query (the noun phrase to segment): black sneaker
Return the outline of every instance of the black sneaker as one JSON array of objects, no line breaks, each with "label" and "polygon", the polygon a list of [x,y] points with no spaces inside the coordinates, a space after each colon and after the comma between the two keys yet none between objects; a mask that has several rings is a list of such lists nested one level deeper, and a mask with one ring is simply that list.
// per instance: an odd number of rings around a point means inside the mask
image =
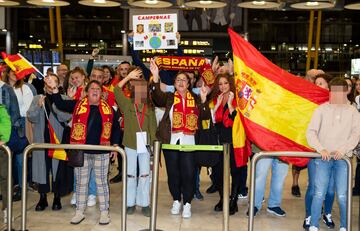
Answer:
[{"label": "black sneaker", "polygon": [[309,216],[305,218],[303,223],[303,227],[305,230],[309,230],[310,226],[310,224],[311,216]]},{"label": "black sneaker", "polygon": [[215,184],[212,184],[206,191],[207,194],[211,194],[216,192],[217,191],[218,191]]},{"label": "black sneaker", "polygon": [[301,197],[300,189],[298,185],[294,186],[293,185],[291,191],[293,196],[297,197]]},{"label": "black sneaker", "polygon": [[352,195],[355,196],[359,196],[360,194],[360,189],[354,188],[353,187]]},{"label": "black sneaker", "polygon": [[110,180],[111,185],[112,184],[121,182],[122,180],[122,174],[117,174],[116,176],[111,179]]},{"label": "black sneaker", "polygon": [[[254,207],[254,218],[256,216],[258,212],[258,208],[256,207]],[[247,218],[249,215],[249,208],[246,214]]]},{"label": "black sneaker", "polygon": [[202,201],[203,199],[204,201],[204,198],[200,191],[198,190],[197,189],[194,195],[194,199]]},{"label": "black sneaker", "polygon": [[329,229],[334,229],[335,225],[332,219],[332,218],[331,214],[327,214],[325,215],[324,213],[323,217],[323,221]]},{"label": "black sneaker", "polygon": [[283,210],[279,207],[271,207],[273,208],[268,207],[267,209],[267,213],[268,212],[277,216],[282,217],[286,216],[286,214],[284,210]]},{"label": "black sneaker", "polygon": [[238,199],[246,199],[248,197],[248,193],[247,190],[244,190],[244,191],[238,194]]},{"label": "black sneaker", "polygon": [[13,196],[13,202],[16,202],[21,200],[22,198],[21,199],[21,194],[20,190],[16,192]]}]

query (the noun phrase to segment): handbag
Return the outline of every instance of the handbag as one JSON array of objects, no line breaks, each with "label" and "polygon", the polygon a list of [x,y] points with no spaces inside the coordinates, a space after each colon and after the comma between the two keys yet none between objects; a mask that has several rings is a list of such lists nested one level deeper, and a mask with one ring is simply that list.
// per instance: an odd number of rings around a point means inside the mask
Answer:
[{"label": "handbag", "polygon": [[[221,144],[219,142],[218,133],[211,119],[209,120],[200,121],[202,122],[199,127],[196,134],[195,135],[195,140],[196,144],[203,145],[217,145]],[[215,166],[219,161],[221,156],[221,152],[217,151],[197,151],[194,157],[195,161],[198,166],[211,167]],[[203,128],[203,123],[207,123],[208,122],[209,123],[207,127],[209,128]]]},{"label": "handbag", "polygon": [[68,166],[75,167],[83,167],[84,165],[84,150],[69,149],[68,151],[67,149],[68,164],[67,162]]},{"label": "handbag", "polygon": [[[74,167],[83,167],[84,163],[84,150],[73,149],[69,149],[68,151],[67,149],[68,159],[68,165]],[[94,117],[93,116],[89,116],[88,125],[87,123],[88,128],[90,128],[94,121]]]}]

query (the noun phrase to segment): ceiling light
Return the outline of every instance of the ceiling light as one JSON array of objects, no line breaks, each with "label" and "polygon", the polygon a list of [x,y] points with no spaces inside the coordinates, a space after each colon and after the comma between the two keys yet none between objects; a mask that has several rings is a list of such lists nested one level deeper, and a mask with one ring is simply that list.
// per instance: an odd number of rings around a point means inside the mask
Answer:
[{"label": "ceiling light", "polygon": [[345,9],[356,10],[360,10],[360,4],[359,0],[358,2],[351,1],[353,2],[346,4],[346,2],[344,7]]},{"label": "ceiling light", "polygon": [[0,0],[0,6],[14,6],[19,5],[19,2],[11,1],[4,0]]},{"label": "ceiling light", "polygon": [[268,1],[245,1],[238,4],[237,6],[242,8],[257,9],[269,9],[278,8],[280,5],[281,4],[275,1],[271,1],[267,0]]},{"label": "ceiling light", "polygon": [[197,8],[222,8],[226,6],[228,4],[223,0],[217,0],[213,1],[203,0],[189,0],[185,2],[186,7]]},{"label": "ceiling light", "polygon": [[33,5],[42,6],[66,6],[70,5],[70,3],[66,1],[60,0],[29,0],[26,2]]},{"label": "ceiling light", "polygon": [[78,2],[79,4],[87,6],[100,7],[116,7],[122,5],[119,2],[103,0],[82,0]]},{"label": "ceiling light", "polygon": [[335,1],[333,0],[316,0],[318,1],[310,0],[306,0],[304,1],[298,1],[290,5],[293,8],[303,10],[316,10],[332,8],[335,6]]},{"label": "ceiling light", "polygon": [[154,5],[158,4],[158,1],[156,0],[145,0],[146,5],[147,4]]},{"label": "ceiling light", "polygon": [[134,1],[129,1],[128,4],[132,6],[146,8],[165,8],[173,6],[171,5],[173,4],[169,1],[161,0],[140,0],[136,1],[136,0]]}]

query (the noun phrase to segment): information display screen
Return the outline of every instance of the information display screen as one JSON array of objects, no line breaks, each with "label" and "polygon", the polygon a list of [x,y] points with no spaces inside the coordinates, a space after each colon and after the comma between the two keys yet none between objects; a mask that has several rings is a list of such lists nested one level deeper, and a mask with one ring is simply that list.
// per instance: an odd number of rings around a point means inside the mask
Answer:
[{"label": "information display screen", "polygon": [[354,75],[360,75],[360,58],[356,58],[358,59],[352,59],[351,62],[351,74]]}]

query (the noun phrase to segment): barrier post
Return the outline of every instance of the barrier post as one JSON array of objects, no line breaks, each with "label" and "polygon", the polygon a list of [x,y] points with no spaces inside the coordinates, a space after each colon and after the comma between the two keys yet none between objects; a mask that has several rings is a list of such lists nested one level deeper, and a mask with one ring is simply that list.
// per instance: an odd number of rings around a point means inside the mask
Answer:
[{"label": "barrier post", "polygon": [[[253,214],[254,212],[255,186],[255,182],[256,164],[260,159],[265,158],[282,157],[280,156],[291,157],[298,157],[315,158],[319,158],[319,153],[303,152],[289,152],[283,151],[285,152],[262,152],[256,153],[253,157],[251,161],[250,182],[250,193],[249,210],[248,227],[248,231],[253,231],[254,222],[254,218]],[[347,231],[351,231],[351,226],[352,204],[351,206],[352,200],[352,167],[351,162],[349,158],[345,156],[343,159],[347,165],[348,176],[347,183],[348,192],[347,199]]]},{"label": "barrier post", "polygon": [[223,162],[223,190],[223,231],[228,231],[229,229],[229,198],[230,178],[230,143],[229,145],[228,143],[223,145],[223,155],[224,153]]},{"label": "barrier post", "polygon": [[159,141],[154,141],[154,152],[153,167],[152,174],[151,195],[151,212],[149,229],[143,229],[139,231],[161,231],[160,229],[156,229],[157,213],[158,193],[159,170],[159,166],[161,149],[161,142]]},{"label": "barrier post", "polygon": [[26,220],[27,216],[26,212],[27,198],[27,163],[28,155],[32,150],[37,149],[62,149],[89,150],[106,151],[110,152],[114,151],[120,153],[122,160],[123,158],[122,165],[122,174],[123,172],[122,179],[123,183],[122,194],[123,192],[122,199],[122,205],[121,228],[122,231],[126,231],[126,212],[127,190],[127,178],[126,180],[127,172],[127,159],[125,151],[121,147],[105,146],[98,145],[62,144],[56,144],[40,143],[38,144],[32,144],[27,146],[24,151],[23,162],[22,182],[23,184],[22,191],[21,212],[22,210],[21,225],[21,231],[26,231]]},{"label": "barrier post", "polygon": [[4,150],[7,155],[8,159],[7,166],[8,164],[7,181],[7,230],[10,231],[12,230],[12,191],[13,193],[12,186],[12,153],[8,146],[2,145],[0,145],[0,148]]}]

